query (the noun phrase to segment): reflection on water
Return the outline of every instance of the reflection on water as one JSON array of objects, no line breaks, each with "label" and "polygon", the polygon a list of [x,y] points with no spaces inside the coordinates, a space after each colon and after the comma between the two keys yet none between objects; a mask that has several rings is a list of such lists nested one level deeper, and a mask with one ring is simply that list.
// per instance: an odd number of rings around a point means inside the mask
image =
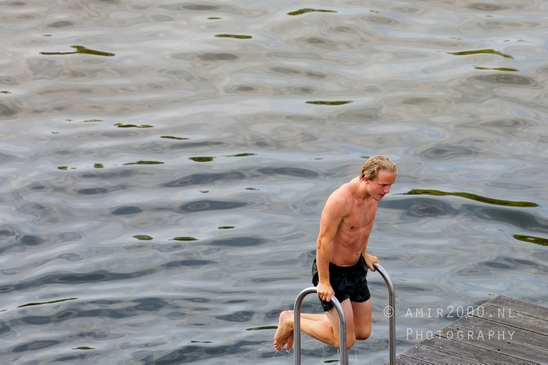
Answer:
[{"label": "reflection on water", "polygon": [[499,71],[514,72],[518,72],[519,70],[511,68],[503,67],[491,68],[476,66],[475,69],[480,70],[490,70]]},{"label": "reflection on water", "polygon": [[220,38],[226,38],[243,39],[251,39],[252,37],[253,36],[246,35],[228,34],[218,34],[214,36]]},{"label": "reflection on water", "polygon": [[[420,341],[407,331],[438,331],[454,318],[405,317],[406,308],[474,307],[499,294],[548,305],[546,282],[548,251],[547,169],[548,117],[544,85],[548,79],[545,3],[409,2],[363,3],[341,0],[324,3],[185,1],[85,1],[0,1],[0,127],[1,251],[0,363],[35,364],[57,363],[218,364],[291,364],[292,354],[275,354],[271,343],[280,310],[291,308],[298,293],[309,285],[319,218],[325,200],[336,187],[356,176],[368,155],[385,154],[400,166],[393,193],[381,202],[368,250],[379,257],[396,286],[398,353]],[[384,280],[370,272],[374,329],[371,338],[353,346],[351,364],[379,364],[388,360],[388,325],[382,311],[387,300]],[[303,364],[335,363],[338,352],[303,337]],[[314,298],[305,300],[304,311],[322,312]]]},{"label": "reflection on water", "polygon": [[460,192],[444,192],[436,190],[414,189],[403,194],[406,195],[421,195],[444,196],[456,196],[477,201],[488,204],[499,205],[503,206],[524,207],[539,207],[539,205],[535,203],[529,202],[510,201],[497,199],[493,199],[485,197],[480,196],[475,194]]},{"label": "reflection on water", "polygon": [[299,15],[300,15],[311,12],[322,12],[327,13],[332,12],[330,13],[335,13],[338,11],[321,9],[303,8],[305,9],[300,9],[296,11],[289,12],[288,15],[294,16]]},{"label": "reflection on water", "polygon": [[20,308],[30,306],[40,305],[49,304],[58,303],[71,300],[76,300],[79,298],[68,298],[66,299],[62,299],[46,302],[41,302],[29,303],[18,306],[18,308]]},{"label": "reflection on water", "polygon": [[349,104],[353,102],[351,101],[308,101],[305,103],[309,104],[320,105],[327,105],[336,106],[340,105]]},{"label": "reflection on water", "polygon": [[514,238],[521,241],[528,242],[544,246],[548,246],[548,239],[539,237],[524,235],[513,235]]},{"label": "reflection on water", "polygon": [[40,54],[45,55],[61,55],[80,54],[88,54],[93,55],[110,57],[115,56],[115,54],[96,50],[87,49],[87,48],[83,46],[79,46],[75,45],[77,46],[72,46],[70,47],[76,49],[76,51],[70,52],[40,52]]},{"label": "reflection on water", "polygon": [[513,59],[512,55],[505,54],[499,51],[497,51],[493,49],[484,49],[480,50],[474,50],[458,52],[448,52],[449,54],[459,56],[471,55],[480,54],[492,54],[501,56],[505,58],[508,58]]}]

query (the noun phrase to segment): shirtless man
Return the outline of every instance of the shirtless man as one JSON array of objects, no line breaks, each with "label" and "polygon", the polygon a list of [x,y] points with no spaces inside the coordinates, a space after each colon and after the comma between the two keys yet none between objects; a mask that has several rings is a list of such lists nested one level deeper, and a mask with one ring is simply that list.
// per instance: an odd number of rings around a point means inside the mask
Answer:
[{"label": "shirtless man", "polygon": [[[365,340],[370,336],[372,324],[371,319],[372,306],[366,280],[367,268],[375,272],[373,264],[379,262],[377,257],[366,253],[368,241],[373,225],[378,203],[390,190],[396,179],[397,166],[384,156],[373,156],[366,161],[361,170],[361,175],[344,184],[332,193],[326,203],[321,216],[319,233],[317,241],[316,259],[312,268],[313,282],[317,289],[318,296],[324,310],[324,314],[301,314],[301,330],[312,337],[339,349],[339,323],[337,311],[331,302],[333,294],[340,301],[345,314],[347,334],[346,343],[349,350],[357,340]],[[285,346],[288,352],[293,347],[293,311],[283,311],[279,317],[279,325],[274,337],[274,348],[278,352]]]}]

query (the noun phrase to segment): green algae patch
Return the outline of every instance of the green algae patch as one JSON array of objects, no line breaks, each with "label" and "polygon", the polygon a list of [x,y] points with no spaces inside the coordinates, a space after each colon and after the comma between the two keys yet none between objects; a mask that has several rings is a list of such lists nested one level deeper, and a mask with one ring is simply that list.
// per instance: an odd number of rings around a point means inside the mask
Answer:
[{"label": "green algae patch", "polygon": [[242,154],[228,155],[225,157],[243,157],[254,156],[257,154],[253,153],[240,153]]},{"label": "green algae patch", "polygon": [[139,240],[153,240],[153,237],[152,237],[148,235],[136,235],[132,237]]},{"label": "green algae patch", "polygon": [[153,165],[164,164],[164,162],[156,161],[136,161],[138,162],[133,162],[122,164],[125,165]]},{"label": "green algae patch", "polygon": [[251,39],[252,37],[253,36],[246,35],[228,34],[218,34],[214,36],[218,38],[225,38],[242,39]]},{"label": "green algae patch", "polygon": [[171,240],[182,241],[196,241],[197,239],[198,238],[188,236],[185,236],[181,237],[175,237]]},{"label": "green algae patch", "polygon": [[113,125],[119,128],[153,128],[153,126],[151,125],[141,125],[129,124],[117,123]]},{"label": "green algae patch", "polygon": [[160,137],[165,139],[182,140],[188,140],[189,138],[180,137],[170,136],[162,136]]},{"label": "green algae patch", "polygon": [[210,162],[214,160],[214,157],[190,157],[189,159],[196,162]]},{"label": "green algae patch", "polygon": [[111,57],[116,55],[113,53],[106,52],[95,50],[89,49],[83,46],[74,45],[70,47],[76,49],[76,51],[68,52],[40,52],[40,54],[45,55],[63,55],[82,54],[86,54],[98,56]]},{"label": "green algae patch", "polygon": [[22,308],[25,307],[43,305],[59,303],[67,301],[77,300],[79,298],[65,298],[67,299],[62,299],[58,300],[43,302],[34,302],[25,304],[18,306],[18,308]]},{"label": "green algae patch", "polygon": [[96,168],[104,168],[104,165],[100,163],[95,163],[93,167]]},{"label": "green algae patch", "polygon": [[548,239],[539,237],[524,235],[513,235],[513,237],[517,240],[519,240],[525,242],[532,243],[543,246],[548,246]]},{"label": "green algae patch", "polygon": [[218,229],[223,230],[229,229],[233,229],[236,227],[232,226],[219,226]]},{"label": "green algae patch", "polygon": [[488,204],[503,206],[518,207],[539,207],[537,203],[522,201],[514,201],[495,199],[485,197],[474,194],[461,192],[445,192],[437,190],[431,190],[413,189],[406,193],[401,194],[404,195],[421,195],[444,196],[455,196],[477,201]]},{"label": "green algae patch", "polygon": [[482,67],[476,66],[478,67],[474,67],[475,69],[480,70],[492,70],[496,71],[513,72],[518,72],[519,70],[511,68],[502,67],[496,68],[490,68]]},{"label": "green algae patch", "polygon": [[499,51],[497,51],[493,49],[482,49],[480,50],[474,50],[458,52],[448,52],[448,54],[459,56],[471,55],[478,54],[491,54],[498,55],[505,58],[513,59],[512,55],[505,54]]},{"label": "green algae patch", "polygon": [[245,329],[248,331],[252,331],[267,330],[271,330],[276,329],[279,327],[277,326],[272,325],[270,326],[266,326],[252,327]]},{"label": "green algae patch", "polygon": [[318,9],[308,8],[304,8],[296,11],[290,12],[287,14],[291,16],[296,16],[312,12],[331,13],[337,13],[337,11],[333,10]]},{"label": "green algae patch", "polygon": [[336,106],[348,104],[352,103],[354,101],[307,101],[306,103],[308,104],[317,105]]},{"label": "green algae patch", "polygon": [[85,346],[80,346],[72,349],[75,350],[93,350],[96,349],[91,347]]}]

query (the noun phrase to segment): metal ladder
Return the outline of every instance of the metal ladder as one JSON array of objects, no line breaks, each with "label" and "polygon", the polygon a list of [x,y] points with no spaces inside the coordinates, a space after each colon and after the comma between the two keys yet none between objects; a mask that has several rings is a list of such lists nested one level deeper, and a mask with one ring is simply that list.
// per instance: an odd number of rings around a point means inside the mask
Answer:
[{"label": "metal ladder", "polygon": [[[391,280],[388,274],[380,264],[374,264],[375,269],[384,279],[388,288],[388,306],[385,307],[384,314],[389,317],[389,365],[396,365],[396,350],[395,335],[396,331],[395,318],[395,291]],[[315,287],[310,287],[303,290],[297,297],[295,301],[294,310],[294,365],[301,365],[301,342],[300,319],[302,301],[307,295],[317,292]],[[340,326],[340,339],[339,343],[340,351],[340,365],[348,365],[348,353],[346,347],[346,319],[341,304],[335,296],[332,296],[332,301],[336,309],[339,316]]]}]

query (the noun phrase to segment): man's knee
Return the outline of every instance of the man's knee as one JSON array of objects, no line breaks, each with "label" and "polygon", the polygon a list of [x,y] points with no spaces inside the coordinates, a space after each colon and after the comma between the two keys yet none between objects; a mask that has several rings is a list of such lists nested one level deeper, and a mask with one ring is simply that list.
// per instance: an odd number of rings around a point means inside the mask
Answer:
[{"label": "man's knee", "polygon": [[360,335],[361,336],[357,336],[357,340],[367,340],[370,336],[370,331],[369,333],[365,333]]},{"label": "man's knee", "polygon": [[[348,350],[354,345],[356,341],[356,337],[348,334],[346,338],[346,349]],[[335,343],[333,345],[334,348],[340,349],[340,343],[339,339],[336,339]]]},{"label": "man's knee", "polygon": [[371,327],[367,327],[365,328],[361,328],[360,331],[357,332],[355,337],[356,337],[357,340],[366,340],[370,337],[371,331]]},{"label": "man's knee", "polygon": [[354,336],[349,336],[351,335],[347,336],[346,345],[346,349],[348,350],[354,345],[356,341],[356,337]]}]

